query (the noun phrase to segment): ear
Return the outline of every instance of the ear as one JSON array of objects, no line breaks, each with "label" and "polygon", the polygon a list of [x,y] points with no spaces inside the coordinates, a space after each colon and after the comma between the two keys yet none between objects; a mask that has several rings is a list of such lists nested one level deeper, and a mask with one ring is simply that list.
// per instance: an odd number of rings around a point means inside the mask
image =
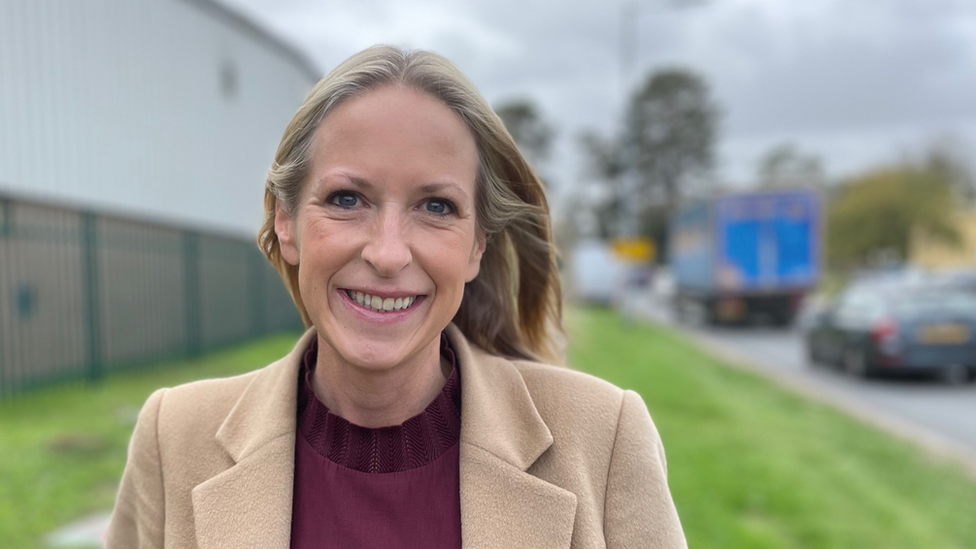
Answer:
[{"label": "ear", "polygon": [[470,282],[476,278],[480,271],[480,262],[485,251],[487,242],[487,237],[483,231],[478,230],[478,232],[475,243],[470,256],[466,271],[465,281]]},{"label": "ear", "polygon": [[275,209],[275,218],[274,225],[282,258],[291,265],[296,266],[299,264],[300,256],[300,251],[298,243],[295,219],[286,212],[279,201],[276,200]]}]

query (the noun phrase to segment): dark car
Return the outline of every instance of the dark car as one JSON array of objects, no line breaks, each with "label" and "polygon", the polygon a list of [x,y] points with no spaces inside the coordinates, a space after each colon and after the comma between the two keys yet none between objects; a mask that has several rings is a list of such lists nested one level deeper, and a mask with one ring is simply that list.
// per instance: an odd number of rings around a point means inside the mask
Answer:
[{"label": "dark car", "polygon": [[965,292],[941,289],[921,289],[890,287],[860,287],[845,292],[835,304],[814,315],[810,320],[805,338],[806,350],[811,362],[837,365],[853,375],[864,377],[883,372],[935,372],[948,382],[959,383],[972,379],[976,373],[976,296]]}]

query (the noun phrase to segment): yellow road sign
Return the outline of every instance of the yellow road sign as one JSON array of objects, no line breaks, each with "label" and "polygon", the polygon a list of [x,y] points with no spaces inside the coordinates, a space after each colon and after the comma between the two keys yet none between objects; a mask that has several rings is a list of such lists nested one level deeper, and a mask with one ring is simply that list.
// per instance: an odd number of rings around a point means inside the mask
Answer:
[{"label": "yellow road sign", "polygon": [[611,246],[615,254],[622,259],[633,262],[650,262],[655,258],[656,249],[653,241],[648,238],[637,237],[635,238],[624,238],[613,240]]}]

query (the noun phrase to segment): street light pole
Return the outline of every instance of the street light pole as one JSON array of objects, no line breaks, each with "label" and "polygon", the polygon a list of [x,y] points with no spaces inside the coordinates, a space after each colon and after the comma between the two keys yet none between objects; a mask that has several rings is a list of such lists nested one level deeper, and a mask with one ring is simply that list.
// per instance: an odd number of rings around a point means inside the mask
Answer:
[{"label": "street light pole", "polygon": [[[623,135],[626,136],[627,128],[628,102],[633,82],[633,74],[638,55],[639,23],[639,5],[636,0],[631,0],[621,4],[620,63],[620,92],[624,130]],[[620,189],[622,195],[619,202],[619,216],[617,220],[618,237],[629,237],[636,236],[639,230],[637,200],[637,177],[636,168],[637,152],[634,146],[628,146],[624,138],[621,151],[624,169],[621,175],[622,179]]]},{"label": "street light pole", "polygon": [[[637,90],[635,84],[639,84],[634,77],[634,73],[639,67],[639,16],[640,0],[625,0],[621,7],[620,48],[620,92],[624,130],[623,135],[626,136],[627,128],[628,102],[631,93]],[[618,237],[636,237],[640,230],[640,207],[643,201],[639,195],[640,184],[637,166],[640,158],[639,150],[634,146],[627,146],[625,139],[621,153],[624,170],[621,176],[621,201],[617,223]],[[708,4],[711,0],[665,0],[657,4],[663,8],[690,8]]]},{"label": "street light pole", "polygon": [[636,1],[631,0],[621,4],[620,53],[620,95],[626,101],[638,52],[638,36],[639,30],[638,26],[639,6]]}]

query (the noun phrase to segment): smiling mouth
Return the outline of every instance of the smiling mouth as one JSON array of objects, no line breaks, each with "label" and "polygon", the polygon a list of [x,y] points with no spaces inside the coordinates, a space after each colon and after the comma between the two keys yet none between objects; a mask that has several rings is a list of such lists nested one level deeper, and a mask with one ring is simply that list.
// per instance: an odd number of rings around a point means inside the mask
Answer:
[{"label": "smiling mouth", "polygon": [[402,311],[408,309],[414,305],[420,296],[412,296],[400,298],[384,298],[367,294],[363,292],[351,290],[343,290],[352,300],[364,307],[377,312],[391,312]]}]

